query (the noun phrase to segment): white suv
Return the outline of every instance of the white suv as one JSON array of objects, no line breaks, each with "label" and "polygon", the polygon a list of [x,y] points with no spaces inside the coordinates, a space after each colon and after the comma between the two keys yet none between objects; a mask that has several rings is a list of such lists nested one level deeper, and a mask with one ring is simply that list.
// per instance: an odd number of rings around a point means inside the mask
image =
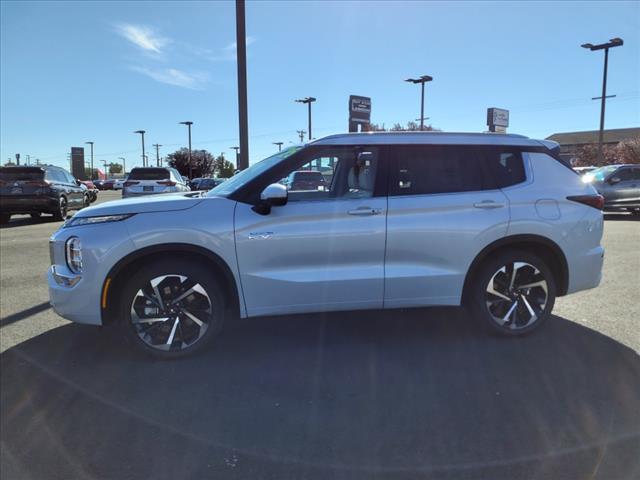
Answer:
[{"label": "white suv", "polygon": [[[50,302],[60,315],[77,322],[97,325],[118,323],[137,346],[158,356],[175,357],[203,348],[234,310],[242,317],[310,312],[465,304],[474,316],[495,332],[513,336],[531,332],[548,320],[556,297],[599,285],[604,252],[600,244],[603,226],[602,197],[556,157],[557,144],[514,135],[417,132],[333,135],[299,147],[292,147],[255,164],[208,192],[123,200],[83,209],[51,237]],[[322,170],[327,185],[322,189],[288,189],[279,182],[298,170]]]},{"label": "white suv", "polygon": [[133,168],[130,173],[126,181],[122,184],[123,198],[134,196],[167,193],[186,192],[191,190],[188,184],[175,168],[151,167],[145,167],[143,168]]}]

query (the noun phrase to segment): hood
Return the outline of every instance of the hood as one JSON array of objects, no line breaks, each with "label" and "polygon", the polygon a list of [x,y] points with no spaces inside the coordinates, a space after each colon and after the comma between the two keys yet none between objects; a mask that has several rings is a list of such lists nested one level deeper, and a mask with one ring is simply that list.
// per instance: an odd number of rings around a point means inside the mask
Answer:
[{"label": "hood", "polygon": [[80,210],[74,215],[78,217],[84,217],[123,214],[162,212],[185,210],[193,207],[202,201],[201,192],[192,192],[188,193],[176,193],[149,195],[107,202]]}]

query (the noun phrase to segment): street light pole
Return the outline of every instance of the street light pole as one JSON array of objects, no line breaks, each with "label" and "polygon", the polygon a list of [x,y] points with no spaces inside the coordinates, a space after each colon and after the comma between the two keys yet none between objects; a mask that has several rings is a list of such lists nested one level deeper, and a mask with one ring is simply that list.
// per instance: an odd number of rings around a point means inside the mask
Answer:
[{"label": "street light pole", "polygon": [[145,147],[144,136],[146,132],[145,130],[138,130],[138,131],[133,132],[141,135],[142,149],[142,153],[143,167],[147,167],[146,162]]},{"label": "street light pole", "polygon": [[311,108],[311,104],[316,101],[316,98],[312,97],[306,97],[303,99],[296,99],[295,102],[306,104],[308,105],[308,137],[310,141],[312,138],[312,125]]},{"label": "street light pole", "polygon": [[94,148],[94,143],[93,141],[85,142],[85,144],[90,144],[90,154],[91,158],[90,169],[90,179],[93,180],[94,162],[93,164],[94,157],[94,153],[93,146]]},{"label": "street light pole", "polygon": [[125,158],[123,157],[118,157],[118,159],[122,160],[123,166],[123,176],[126,175],[126,167]]},{"label": "street light pole", "polygon": [[238,168],[239,158],[239,151],[240,147],[238,146],[233,146],[235,147],[230,147],[230,149],[235,150],[236,158],[236,169]]},{"label": "street light pole", "polygon": [[237,66],[238,98],[238,109],[240,149],[241,155],[238,162],[237,169],[242,170],[248,168],[249,164],[248,122],[247,77],[246,52],[245,4],[245,0],[236,0],[236,44]]},{"label": "street light pole", "polygon": [[283,142],[273,142],[273,144],[278,146],[279,152],[281,151],[281,148],[283,144]]},{"label": "street light pole", "polygon": [[581,45],[581,47],[586,48],[592,51],[605,49],[603,79],[602,90],[602,96],[592,98],[592,100],[602,99],[601,100],[600,124],[598,146],[598,161],[599,165],[604,165],[603,144],[603,137],[605,113],[606,98],[616,97],[614,95],[607,97],[606,92],[608,61],[608,57],[609,49],[618,46],[622,46],[624,42],[621,38],[613,38],[608,42],[603,44],[595,45],[588,43]]},{"label": "street light pole", "polygon": [[179,123],[187,126],[188,128],[188,166],[189,170],[188,172],[190,181],[193,178],[192,171],[192,158],[191,135],[191,127],[194,123],[191,121],[185,121],[183,122],[179,122]]},{"label": "street light pole", "polygon": [[421,104],[420,125],[421,132],[424,128],[424,101],[425,83],[433,80],[433,77],[428,75],[424,75],[418,78],[409,78],[404,81],[416,84],[421,83]]},{"label": "street light pole", "polygon": [[159,149],[162,145],[158,144],[153,144],[153,145],[156,149],[156,155],[157,165],[159,168],[160,164]]}]

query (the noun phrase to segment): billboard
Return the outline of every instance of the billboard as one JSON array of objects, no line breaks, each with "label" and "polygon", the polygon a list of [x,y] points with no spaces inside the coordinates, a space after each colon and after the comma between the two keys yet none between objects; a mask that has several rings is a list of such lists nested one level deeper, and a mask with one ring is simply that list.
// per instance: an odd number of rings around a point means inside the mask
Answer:
[{"label": "billboard", "polygon": [[79,179],[86,180],[87,178],[85,171],[84,148],[82,147],[71,147],[71,172],[73,176]]},{"label": "billboard", "polygon": [[492,107],[487,109],[487,124],[490,132],[506,132],[506,129],[509,125],[509,110]]},{"label": "billboard", "polygon": [[358,132],[358,125],[367,125],[370,123],[371,105],[371,98],[357,95],[351,95],[349,98],[349,132]]}]

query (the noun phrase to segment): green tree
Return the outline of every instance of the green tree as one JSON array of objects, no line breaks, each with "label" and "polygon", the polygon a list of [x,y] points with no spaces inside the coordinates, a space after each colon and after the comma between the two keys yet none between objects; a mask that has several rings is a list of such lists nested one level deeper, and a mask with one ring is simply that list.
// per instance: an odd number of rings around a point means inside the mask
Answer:
[{"label": "green tree", "polygon": [[[212,154],[205,150],[192,150],[191,159],[191,169],[193,178],[200,177],[210,177],[214,170],[214,165],[215,159]],[[167,156],[168,165],[178,170],[181,175],[185,176],[189,176],[189,152],[187,148],[181,148],[181,149]]]},{"label": "green tree", "polygon": [[122,173],[122,165],[118,163],[113,163],[113,162],[109,164],[108,167],[109,174],[117,174]]},{"label": "green tree", "polygon": [[215,159],[213,172],[215,177],[224,178],[229,178],[233,175],[235,171],[235,167],[233,163],[227,160],[226,160],[223,153]]}]

